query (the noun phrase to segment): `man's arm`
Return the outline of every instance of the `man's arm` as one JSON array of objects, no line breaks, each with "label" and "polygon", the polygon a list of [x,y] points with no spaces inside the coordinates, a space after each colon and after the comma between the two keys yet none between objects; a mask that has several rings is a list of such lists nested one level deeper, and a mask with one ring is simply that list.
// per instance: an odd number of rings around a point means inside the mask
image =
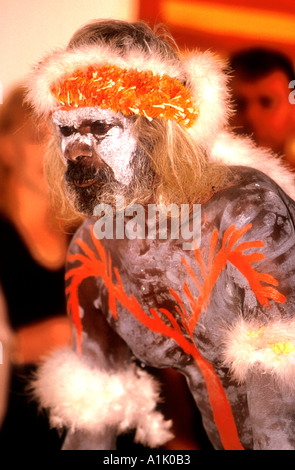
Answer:
[{"label": "man's arm", "polygon": [[150,447],[155,447],[161,445],[173,436],[169,430],[171,423],[164,421],[163,417],[156,409],[159,393],[159,388],[153,377],[136,365],[129,347],[108,323],[109,295],[100,277],[107,275],[101,271],[103,254],[95,249],[87,227],[76,235],[71,246],[67,265],[66,288],[68,310],[73,326],[74,349],[65,349],[57,352],[41,367],[35,388],[43,406],[50,409],[50,420],[53,427],[67,428],[68,432],[63,449],[85,449],[98,450],[115,448],[117,435],[135,429],[135,440]]},{"label": "man's arm", "polygon": [[[244,252],[243,264],[240,273],[238,261],[241,251],[233,259],[236,265],[230,264],[227,270],[229,277],[241,292],[241,314],[234,321],[232,317],[225,340],[225,351],[226,363],[239,383],[246,384],[248,407],[254,443],[252,448],[265,450],[278,449],[295,449],[295,428],[294,424],[295,404],[294,396],[295,376],[295,313],[294,270],[295,254],[294,203],[275,192],[268,192],[265,197],[265,204],[249,213],[254,215],[251,221],[252,227],[246,234],[243,241],[261,240],[261,248],[243,244]],[[247,264],[247,257],[251,262],[251,266]]]}]

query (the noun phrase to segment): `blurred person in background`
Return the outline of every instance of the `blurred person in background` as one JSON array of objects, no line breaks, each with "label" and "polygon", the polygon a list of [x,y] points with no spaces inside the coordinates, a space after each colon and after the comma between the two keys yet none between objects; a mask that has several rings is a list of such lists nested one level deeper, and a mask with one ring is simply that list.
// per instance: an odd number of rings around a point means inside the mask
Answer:
[{"label": "blurred person in background", "polygon": [[286,56],[280,52],[261,48],[252,48],[237,52],[229,59],[233,77],[231,83],[236,111],[231,123],[235,132],[239,134],[248,134],[252,136],[258,145],[269,148],[278,154],[283,155],[291,165],[295,167],[295,105],[290,102],[289,96],[292,90],[289,86],[290,82],[295,80],[295,75],[292,61]]},{"label": "blurred person in background", "polygon": [[[28,384],[33,372],[44,356],[54,348],[69,344],[71,337],[70,327],[65,312],[64,287],[64,266],[69,237],[60,227],[50,208],[46,182],[43,173],[43,159],[48,132],[44,125],[38,125],[32,116],[31,109],[23,103],[24,91],[22,86],[15,88],[0,107],[0,177],[1,181],[0,214],[0,284],[2,289],[1,310],[3,337],[11,337],[7,332],[12,331],[12,340],[4,343],[4,364],[0,365],[2,375],[0,396],[1,400],[2,425],[0,432],[0,449],[20,448],[45,450],[61,448],[61,436],[49,428],[47,417],[41,414],[29,396]],[[7,374],[8,356],[10,349],[10,375]],[[8,403],[4,402],[8,395]]]}]

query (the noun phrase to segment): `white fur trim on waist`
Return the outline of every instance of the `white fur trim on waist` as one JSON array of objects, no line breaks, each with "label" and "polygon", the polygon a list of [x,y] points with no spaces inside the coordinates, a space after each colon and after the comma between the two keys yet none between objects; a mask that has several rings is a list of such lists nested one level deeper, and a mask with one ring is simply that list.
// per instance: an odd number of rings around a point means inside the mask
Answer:
[{"label": "white fur trim on waist", "polygon": [[40,366],[38,373],[32,384],[33,392],[43,407],[49,409],[51,426],[59,428],[66,427],[72,431],[79,430],[98,433],[103,432],[107,426],[116,426],[119,434],[136,428],[135,440],[151,447],[158,447],[173,437],[169,429],[172,423],[171,421],[165,421],[161,413],[155,410],[159,396],[159,387],[151,375],[132,365],[123,370],[112,373],[100,370],[87,363],[86,359],[78,356],[74,351],[67,348],[56,352]]},{"label": "white fur trim on waist", "polygon": [[295,320],[288,320],[274,321],[266,325],[262,325],[255,322],[240,320],[226,334],[225,340],[224,359],[225,365],[230,368],[235,378],[239,381],[244,381],[249,371],[253,368],[262,372],[272,374],[278,383],[285,387],[290,387],[294,389],[295,383]]}]

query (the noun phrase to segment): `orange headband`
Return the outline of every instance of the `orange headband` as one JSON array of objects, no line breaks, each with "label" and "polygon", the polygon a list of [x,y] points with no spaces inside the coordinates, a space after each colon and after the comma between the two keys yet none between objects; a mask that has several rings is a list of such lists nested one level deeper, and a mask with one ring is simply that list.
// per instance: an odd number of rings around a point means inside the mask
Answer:
[{"label": "orange headband", "polygon": [[72,75],[52,86],[51,91],[56,98],[61,102],[62,108],[68,110],[74,108],[99,106],[105,109],[110,109],[116,113],[120,111],[126,116],[133,114],[143,116],[150,120],[154,118],[161,118],[169,120],[175,120],[189,129],[197,118],[198,110],[194,104],[189,91],[180,81],[167,75],[155,75],[150,71],[140,72],[134,69],[130,70],[120,68],[112,64],[96,68],[90,65],[86,70],[78,70]]}]

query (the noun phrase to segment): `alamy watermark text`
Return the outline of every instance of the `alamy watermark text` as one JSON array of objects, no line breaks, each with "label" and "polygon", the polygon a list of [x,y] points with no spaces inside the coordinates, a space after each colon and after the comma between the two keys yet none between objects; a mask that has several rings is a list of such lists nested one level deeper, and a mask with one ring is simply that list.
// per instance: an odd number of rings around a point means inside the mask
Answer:
[{"label": "alamy watermark text", "polygon": [[201,239],[201,204],[194,204],[192,208],[187,204],[171,204],[167,206],[163,204],[148,204],[146,208],[140,204],[131,204],[125,207],[123,197],[117,195],[115,211],[109,204],[100,203],[96,206],[93,213],[98,219],[94,225],[94,233],[97,239],[122,239],[127,238],[131,240],[138,239],[148,239],[152,240],[157,239],[163,240],[168,239],[181,239],[183,250],[190,250],[200,245]]}]

